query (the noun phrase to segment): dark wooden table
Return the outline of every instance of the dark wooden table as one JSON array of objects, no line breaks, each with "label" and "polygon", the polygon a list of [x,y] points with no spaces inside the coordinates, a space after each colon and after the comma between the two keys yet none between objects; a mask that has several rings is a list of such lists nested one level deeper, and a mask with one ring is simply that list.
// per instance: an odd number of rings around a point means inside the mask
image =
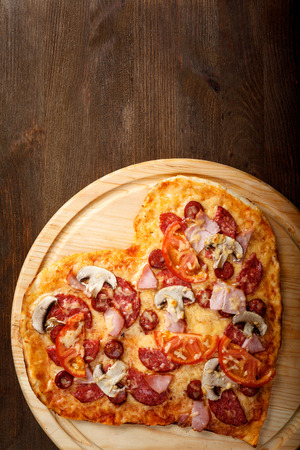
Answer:
[{"label": "dark wooden table", "polygon": [[296,1],[280,0],[150,0],[146,1],[96,0],[0,0],[0,29],[1,169],[1,257],[2,261],[1,306],[1,449],[55,449],[55,445],[49,440],[32,415],[24,399],[16,378],[10,348],[10,315],[14,289],[23,261],[35,238],[57,209],[82,188],[105,174],[128,165],[151,159],[179,157],[211,160],[241,169],[268,183],[299,207],[299,174],[297,170],[297,148],[299,141],[297,122],[298,80],[297,64],[299,57],[296,29]]}]

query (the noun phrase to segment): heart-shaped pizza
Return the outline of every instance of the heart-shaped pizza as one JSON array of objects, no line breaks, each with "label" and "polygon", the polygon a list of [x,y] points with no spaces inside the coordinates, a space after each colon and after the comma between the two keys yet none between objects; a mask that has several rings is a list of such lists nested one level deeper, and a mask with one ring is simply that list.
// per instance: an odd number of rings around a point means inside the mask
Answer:
[{"label": "heart-shaped pizza", "polygon": [[126,250],[102,250],[68,256],[40,272],[30,285],[24,297],[21,319],[21,331],[28,377],[34,393],[47,407],[63,417],[115,425],[126,423],[152,425],[176,424],[199,431],[206,430],[239,438],[255,446],[267,412],[275,364],[281,340],[281,303],[278,259],[275,238],[269,223],[255,205],[216,183],[194,177],[177,176],[161,181],[148,193],[134,222],[135,236],[133,244]]}]

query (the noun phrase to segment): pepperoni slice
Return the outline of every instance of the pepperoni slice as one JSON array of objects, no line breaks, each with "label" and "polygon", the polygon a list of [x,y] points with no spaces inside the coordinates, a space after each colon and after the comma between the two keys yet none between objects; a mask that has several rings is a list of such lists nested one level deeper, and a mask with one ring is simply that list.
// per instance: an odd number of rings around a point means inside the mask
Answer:
[{"label": "pepperoni slice", "polygon": [[196,380],[193,380],[188,384],[186,392],[187,392],[187,396],[193,400],[195,400],[197,401],[202,399],[203,395],[202,389],[202,385],[200,380],[194,379]]},{"label": "pepperoni slice", "polygon": [[241,330],[236,327],[231,323],[230,323],[225,330],[224,334],[231,339],[232,342],[237,345],[242,346],[242,345],[246,339],[246,337]]},{"label": "pepperoni slice", "polygon": [[116,359],[120,358],[123,353],[123,347],[122,343],[115,339],[114,339],[107,342],[104,348],[104,352],[108,358],[115,359]]},{"label": "pepperoni slice", "polygon": [[50,309],[47,317],[55,317],[59,321],[63,322],[67,322],[69,318],[81,312],[84,314],[85,324],[86,328],[91,328],[92,324],[92,316],[90,311],[86,303],[80,298],[72,295],[56,294],[57,302]]},{"label": "pepperoni slice", "polygon": [[72,392],[72,395],[82,403],[86,403],[95,401],[103,397],[104,395],[103,391],[100,389],[96,383],[91,383],[87,384],[82,384],[78,386],[74,392]]},{"label": "pepperoni slice", "polygon": [[203,289],[196,294],[196,300],[201,307],[206,308],[210,308],[210,299],[212,294],[212,290],[210,289]]},{"label": "pepperoni slice", "polygon": [[261,281],[262,275],[262,265],[254,252],[247,261],[245,261],[239,274],[237,278],[238,286],[241,289],[247,294],[252,294],[258,287]]},{"label": "pepperoni slice", "polygon": [[121,278],[117,276],[117,286],[114,292],[114,298],[112,302],[113,306],[119,310],[123,316],[125,320],[125,325],[128,329],[134,322],[139,315],[140,309],[140,301],[139,297],[137,293],[134,289],[128,282]]},{"label": "pepperoni slice", "polygon": [[246,396],[248,397],[252,397],[252,396],[256,395],[260,388],[259,387],[255,388],[253,388],[246,386],[240,385],[239,387],[241,392]]},{"label": "pepperoni slice", "polygon": [[104,283],[104,284],[101,290],[96,297],[92,299],[91,303],[93,308],[94,309],[99,312],[105,312],[111,304],[114,294],[114,292],[112,288],[108,283]]},{"label": "pepperoni slice", "polygon": [[166,213],[162,213],[160,216],[160,228],[163,234],[165,234],[168,227],[175,222],[180,222],[178,223],[183,224],[183,222],[181,218],[175,214],[170,212]]},{"label": "pepperoni slice", "polygon": [[215,214],[214,221],[219,225],[221,233],[226,235],[234,239],[235,239],[237,230],[236,222],[232,216],[225,208],[218,206]]},{"label": "pepperoni slice", "polygon": [[233,316],[233,314],[228,313],[221,310],[218,310],[218,312],[221,316],[225,318],[229,318]]},{"label": "pepperoni slice", "polygon": [[66,389],[70,387],[72,385],[73,381],[73,376],[66,371],[64,370],[57,373],[55,379],[55,383],[59,389]]},{"label": "pepperoni slice", "polygon": [[148,261],[150,266],[154,268],[161,269],[165,267],[165,262],[163,254],[161,249],[155,249],[149,254]]},{"label": "pepperoni slice", "polygon": [[58,366],[61,366],[61,364],[58,357],[56,352],[56,348],[55,345],[53,346],[47,347],[47,351],[48,355],[53,362]]},{"label": "pepperoni slice", "polygon": [[151,370],[159,372],[166,372],[176,369],[180,366],[168,359],[162,351],[158,349],[146,348],[139,348],[139,357],[144,366]]},{"label": "pepperoni slice", "polygon": [[233,390],[229,389],[224,391],[220,399],[215,401],[209,400],[209,405],[212,412],[213,412],[217,419],[226,424],[236,426],[240,426],[246,424],[247,420],[243,410],[237,397]]},{"label": "pepperoni slice", "polygon": [[155,329],[159,321],[157,314],[153,310],[149,309],[145,309],[140,318],[140,324],[145,334],[149,333]]},{"label": "pepperoni slice", "polygon": [[121,391],[115,396],[117,397],[107,397],[113,404],[118,405],[122,404],[126,401],[127,397],[127,391],[125,390]]},{"label": "pepperoni slice", "polygon": [[94,360],[98,353],[100,345],[100,341],[98,340],[92,340],[88,339],[90,340],[85,340],[83,343],[84,351],[85,349],[84,359],[86,362],[90,362]]},{"label": "pepperoni slice", "polygon": [[264,302],[261,299],[257,298],[252,300],[247,304],[247,310],[255,313],[261,316],[262,317],[265,315],[266,311],[266,306]]},{"label": "pepperoni slice", "polygon": [[185,206],[184,213],[185,218],[194,219],[195,219],[199,211],[203,211],[203,207],[202,206],[199,202],[195,201],[191,201]]},{"label": "pepperoni slice", "polygon": [[145,380],[144,376],[145,375],[133,368],[130,368],[128,372],[128,377],[130,384],[130,392],[137,401],[143,404],[150,406],[160,405],[166,401],[168,397],[167,391],[162,392],[160,394],[153,390]]},{"label": "pepperoni slice", "polygon": [[234,270],[233,265],[229,262],[227,260],[224,264],[223,268],[215,269],[214,270],[216,277],[221,279],[226,280],[232,277]]},{"label": "pepperoni slice", "polygon": [[192,288],[191,283],[182,280],[175,275],[168,269],[162,269],[157,275],[158,280],[161,281],[162,285],[161,288],[162,288],[175,285],[179,285],[188,287],[190,289]]},{"label": "pepperoni slice", "polygon": [[51,340],[55,343],[57,337],[59,333],[62,329],[65,326],[63,325],[58,325],[53,328],[52,329],[50,332],[50,336]]}]

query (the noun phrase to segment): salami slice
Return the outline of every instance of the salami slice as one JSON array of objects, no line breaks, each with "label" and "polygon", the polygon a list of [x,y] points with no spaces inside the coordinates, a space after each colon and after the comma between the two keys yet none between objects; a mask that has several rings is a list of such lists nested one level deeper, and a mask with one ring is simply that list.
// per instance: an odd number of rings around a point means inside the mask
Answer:
[{"label": "salami slice", "polygon": [[145,309],[140,317],[140,324],[145,334],[149,333],[155,329],[159,321],[157,314],[152,310],[150,309]]},{"label": "salami slice", "polygon": [[224,264],[223,268],[218,268],[214,269],[214,270],[216,277],[225,280],[231,278],[234,273],[234,269],[232,264],[230,262],[226,261]]},{"label": "salami slice", "polygon": [[112,288],[108,283],[104,283],[104,284],[101,290],[95,298],[92,298],[92,301],[91,301],[93,309],[94,309],[99,312],[105,312],[111,305],[113,299],[114,293],[113,289]]},{"label": "salami slice", "polygon": [[61,366],[61,364],[58,357],[56,352],[56,348],[55,345],[53,346],[47,347],[47,351],[48,355],[53,362],[58,366]]},{"label": "salami slice", "polygon": [[191,283],[182,280],[175,275],[168,269],[163,269],[156,275],[158,279],[162,284],[161,288],[162,288],[175,285],[179,285],[187,287],[190,289],[192,288]]},{"label": "salami slice", "polygon": [[215,215],[214,220],[218,225],[222,234],[224,234],[231,238],[235,239],[237,231],[237,228],[236,223],[233,217],[232,216],[225,208],[218,206]]},{"label": "salami slice", "polygon": [[161,269],[165,267],[165,262],[163,254],[161,249],[155,249],[149,254],[148,261],[150,266],[154,268]]},{"label": "salami slice", "polygon": [[71,295],[58,294],[56,297],[58,302],[51,307],[49,312],[47,318],[54,317],[59,321],[63,322],[67,322],[69,318],[81,312],[84,314],[86,328],[91,328],[92,324],[92,316],[88,306],[86,304],[81,298]]},{"label": "salami slice", "polygon": [[83,342],[84,350],[85,350],[84,359],[86,362],[90,362],[94,360],[98,353],[100,345],[100,341],[98,340],[92,340],[88,339],[90,340],[86,340]]},{"label": "salami slice", "polygon": [[258,287],[261,281],[262,275],[262,265],[258,259],[255,253],[252,254],[247,261],[245,261],[239,274],[237,278],[238,287],[243,290],[247,295],[253,293]]},{"label": "salami slice", "polygon": [[86,403],[95,401],[103,397],[105,395],[104,394],[101,389],[100,389],[96,383],[91,383],[87,384],[82,384],[77,386],[75,391],[71,393],[73,394],[72,395],[82,403]]},{"label": "salami slice", "polygon": [[226,424],[236,426],[240,426],[246,424],[247,420],[244,412],[236,395],[232,389],[224,391],[220,399],[215,401],[209,400],[209,405],[212,412],[213,412],[217,419]]},{"label": "salami slice", "polygon": [[163,234],[165,234],[168,227],[175,222],[179,222],[181,224],[183,223],[182,219],[180,217],[173,213],[169,212],[165,213],[162,213],[159,218],[160,222],[160,228]]},{"label": "salami slice", "polygon": [[160,394],[153,390],[145,380],[144,378],[144,374],[133,368],[130,368],[128,372],[128,378],[130,385],[129,389],[134,398],[139,402],[146,405],[151,406],[159,405],[165,402],[168,398],[167,391],[160,393]]},{"label": "salami slice", "polygon": [[55,343],[57,337],[59,333],[62,329],[65,326],[63,325],[58,325],[53,328],[52,329],[50,332],[50,336],[51,340]]},{"label": "salami slice", "polygon": [[165,372],[177,369],[179,365],[171,361],[166,357],[162,351],[158,349],[144,348],[139,348],[139,357],[144,366],[151,370],[159,372]]},{"label": "salami slice", "polygon": [[127,391],[125,390],[121,391],[115,396],[117,397],[107,397],[112,403],[116,405],[120,405],[124,403],[126,401],[127,397]]},{"label": "salami slice", "polygon": [[251,312],[253,312],[261,316],[262,317],[265,315],[266,311],[266,306],[262,299],[257,298],[252,300],[247,304],[247,310]]},{"label": "salami slice", "polygon": [[246,386],[240,385],[239,387],[241,392],[246,396],[248,397],[252,397],[256,395],[260,389],[259,387],[257,388],[253,388]]},{"label": "salami slice", "polygon": [[185,218],[194,219],[195,219],[199,211],[203,211],[203,207],[202,206],[199,202],[195,201],[191,201],[185,206],[184,213]]},{"label": "salami slice", "polygon": [[196,300],[199,305],[204,308],[210,308],[210,299],[212,294],[212,290],[210,289],[203,289],[196,294]]},{"label": "salami slice", "polygon": [[241,346],[245,342],[246,338],[246,337],[242,331],[236,327],[231,323],[230,323],[225,330],[224,334],[231,339],[233,343],[238,345]]},{"label": "salami slice", "polygon": [[123,353],[123,347],[122,343],[115,339],[114,339],[107,342],[104,348],[104,352],[108,358],[115,359],[116,359],[120,358]]},{"label": "salami slice", "polygon": [[187,396],[193,400],[197,400],[195,401],[201,400],[203,396],[201,380],[196,379],[194,380],[193,380],[188,384],[186,392],[187,392]]},{"label": "salami slice", "polygon": [[64,370],[57,373],[55,379],[55,383],[59,389],[66,389],[70,387],[72,385],[73,381],[73,376],[66,371]]},{"label": "salami slice", "polygon": [[121,278],[117,276],[117,286],[114,292],[114,297],[112,303],[112,305],[120,311],[123,316],[125,320],[125,327],[128,328],[134,323],[136,319],[139,315],[140,309],[140,301],[139,297],[137,293],[134,289],[128,282]]}]

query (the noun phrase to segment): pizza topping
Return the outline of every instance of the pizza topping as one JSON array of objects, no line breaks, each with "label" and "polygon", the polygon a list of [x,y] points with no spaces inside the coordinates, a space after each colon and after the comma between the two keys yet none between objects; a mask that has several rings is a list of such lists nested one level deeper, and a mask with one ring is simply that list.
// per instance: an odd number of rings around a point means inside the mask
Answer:
[{"label": "pizza topping", "polygon": [[50,307],[53,303],[57,301],[56,297],[51,295],[47,295],[42,298],[34,309],[32,317],[32,324],[34,329],[41,334],[45,334],[44,325],[45,319]]},{"label": "pizza topping", "polygon": [[48,355],[53,362],[58,366],[61,366],[59,359],[56,352],[56,348],[55,345],[53,346],[47,347],[47,351]]},{"label": "pizza topping", "polygon": [[237,282],[239,287],[248,295],[253,293],[258,287],[261,281],[262,275],[262,266],[261,262],[257,258],[255,253],[252,253],[248,260],[244,262],[241,270],[237,278]]},{"label": "pizza topping", "polygon": [[106,373],[104,373],[100,364],[97,365],[94,370],[93,375],[95,381],[98,386],[107,396],[112,397],[116,397],[120,392],[125,390],[125,386],[119,387],[118,384],[125,376],[127,371],[127,366],[123,361],[117,360],[113,365],[109,367]]},{"label": "pizza topping", "polygon": [[137,288],[142,290],[143,289],[156,289],[158,284],[157,280],[152,271],[149,265],[150,264],[146,264],[143,269],[141,276],[137,284]]},{"label": "pizza topping", "polygon": [[185,235],[192,247],[196,252],[198,255],[205,246],[205,241],[212,236],[207,230],[201,229],[199,225],[195,223],[191,225],[185,230]]},{"label": "pizza topping", "polygon": [[133,324],[139,315],[140,309],[140,300],[138,295],[134,288],[125,280],[117,276],[117,286],[114,292],[114,297],[112,301],[112,305],[120,311],[123,316],[125,320],[125,327],[128,328]]},{"label": "pizza topping", "polygon": [[107,342],[104,348],[104,352],[107,357],[113,359],[118,359],[122,356],[124,349],[123,351],[123,347],[122,343],[117,340],[114,339]]},{"label": "pizza topping", "polygon": [[243,332],[243,331],[239,329],[232,324],[232,322],[231,321],[225,330],[224,334],[231,339],[232,342],[240,346],[242,346],[246,339],[246,337]]},{"label": "pizza topping", "polygon": [[87,295],[89,296],[89,294],[86,288],[86,286],[77,279],[72,270],[68,273],[68,274],[66,278],[68,284],[75,289],[83,292]]},{"label": "pizza topping", "polygon": [[211,234],[219,233],[220,229],[218,225],[215,221],[210,219],[206,213],[203,212],[205,211],[199,211],[195,219],[199,227],[203,230],[205,230]]},{"label": "pizza topping", "polygon": [[139,352],[138,352],[140,360],[144,366],[151,370],[159,372],[166,372],[177,369],[179,366],[175,363],[170,360],[161,350],[153,348],[139,348]]},{"label": "pizza topping", "polygon": [[218,206],[215,215],[214,220],[218,225],[220,227],[221,233],[235,240],[237,227],[234,219],[232,216],[225,208]]},{"label": "pizza topping", "polygon": [[160,394],[151,388],[145,379],[145,375],[133,368],[130,368],[128,372],[128,377],[130,385],[129,389],[133,397],[139,402],[146,405],[151,406],[159,405],[165,402],[168,398],[167,390],[160,393]]},{"label": "pizza topping", "polygon": [[204,289],[196,293],[196,300],[201,307],[206,308],[210,308],[210,299],[212,294],[212,290],[210,289]]},{"label": "pizza topping", "polygon": [[203,207],[202,206],[199,202],[195,201],[190,201],[190,202],[186,204],[184,211],[184,217],[187,218],[191,219],[195,219],[199,211],[203,211]]},{"label": "pizza topping", "polygon": [[229,256],[232,255],[234,256],[236,260],[240,260],[243,256],[243,250],[240,244],[234,239],[229,237],[224,234],[215,234],[209,236],[205,241],[205,245],[206,249],[212,250],[212,257],[214,261],[213,265],[214,269],[222,269]]},{"label": "pizza topping", "polygon": [[72,385],[73,381],[73,376],[66,371],[64,370],[57,373],[55,379],[55,383],[59,389],[66,389],[70,387]]},{"label": "pizza topping", "polygon": [[89,308],[85,302],[80,298],[72,295],[58,294],[56,296],[57,302],[50,309],[47,317],[46,324],[47,330],[55,324],[65,324],[68,320],[68,319],[77,314],[82,312],[84,315],[85,324],[86,328],[91,328],[92,324],[92,316]]},{"label": "pizza topping", "polygon": [[161,286],[162,288],[170,286],[177,285],[185,286],[191,290],[192,286],[190,282],[184,281],[179,278],[175,275],[168,269],[162,269],[157,275],[158,280],[161,282]]},{"label": "pizza topping", "polygon": [[149,333],[155,329],[159,321],[157,314],[153,310],[149,309],[145,309],[140,317],[140,324],[145,334]]},{"label": "pizza topping", "polygon": [[175,214],[170,212],[166,213],[162,213],[160,216],[160,228],[163,234],[165,234],[169,226],[175,223],[183,224],[181,223],[183,223],[182,219]]},{"label": "pizza topping", "polygon": [[237,386],[233,383],[231,379],[227,377],[223,371],[219,369],[219,358],[212,358],[205,363],[202,379],[203,390],[206,396],[210,400],[218,400],[221,396],[222,392],[227,389]]},{"label": "pizza topping", "polygon": [[210,302],[210,308],[213,310],[221,310],[226,313],[233,314],[240,312],[245,311],[246,307],[246,299],[245,295],[243,291],[220,281],[217,281],[214,285]]},{"label": "pizza topping", "polygon": [[[85,266],[79,270],[76,277],[79,282],[82,282],[90,296],[95,297],[101,290],[105,282],[112,286],[113,290],[116,288],[117,282],[115,275],[111,272],[103,268],[95,266]],[[84,279],[87,282],[83,282]]]},{"label": "pizza topping", "polygon": [[53,328],[51,329],[50,334],[51,339],[55,344],[56,339],[58,335],[65,325],[65,324],[61,325],[57,325]]},{"label": "pizza topping", "polygon": [[165,303],[167,303],[167,310],[172,317],[172,321],[176,322],[184,318],[184,307],[183,298],[187,299],[191,303],[195,302],[195,298],[192,290],[186,287],[182,286],[170,286],[162,289],[156,293],[154,301],[157,308],[162,308]]},{"label": "pizza topping", "polygon": [[194,401],[191,415],[192,419],[191,427],[196,431],[201,432],[208,424],[210,420],[210,414],[209,410],[202,401]]},{"label": "pizza topping", "polygon": [[197,283],[198,282],[202,282],[206,280],[208,276],[206,272],[206,266],[202,266],[198,259],[195,251],[190,244],[184,233],[182,226],[177,221],[169,226],[164,237],[162,246],[162,250],[167,267],[176,276],[185,281]]},{"label": "pizza topping", "polygon": [[[112,403],[116,405],[120,405],[124,403],[126,401],[127,397],[127,390],[125,389],[123,390],[122,390],[114,397],[107,397]],[[121,387],[121,386],[122,385],[118,386]]]},{"label": "pizza topping", "polygon": [[186,333],[174,333],[167,331],[162,333],[162,332],[157,331],[153,333],[158,346],[168,358],[172,361],[179,364],[195,364],[210,357],[214,352],[217,347],[219,339],[218,336],[209,336],[211,335],[204,336],[196,334]]},{"label": "pizza topping", "polygon": [[119,310],[113,307],[109,307],[104,313],[104,317],[108,334],[115,337],[119,335],[124,326],[125,322],[125,320],[123,316]]},{"label": "pizza topping", "polygon": [[221,398],[215,401],[209,400],[209,404],[210,408],[218,420],[226,424],[236,426],[241,426],[246,424],[247,420],[244,412],[236,395],[232,389],[230,389],[223,392]]},{"label": "pizza topping", "polygon": [[241,313],[234,316],[232,321],[233,325],[237,324],[238,323],[245,323],[244,327],[243,332],[245,336],[250,337],[252,334],[254,328],[255,328],[259,331],[260,335],[264,335],[265,334],[267,330],[267,326],[262,317],[259,315],[253,312],[247,311],[245,311]]},{"label": "pizza topping", "polygon": [[203,396],[202,388],[202,384],[200,380],[196,379],[194,380],[193,380],[188,384],[186,392],[188,397],[192,399],[193,400],[201,400]]},{"label": "pizza topping", "polygon": [[100,342],[99,340],[94,340],[88,339],[83,342],[84,350],[84,359],[86,362],[90,362],[94,360],[99,352]]},{"label": "pizza topping", "polygon": [[77,399],[82,403],[87,403],[95,401],[103,397],[105,395],[97,385],[96,383],[91,383],[89,384],[84,384],[77,386],[76,390],[73,392],[71,392],[73,396]]},{"label": "pizza topping", "polygon": [[240,385],[240,390],[244,395],[248,397],[252,397],[256,395],[258,392],[260,388],[252,388],[245,386]]},{"label": "pizza topping", "polygon": [[242,345],[242,348],[246,349],[248,352],[252,354],[260,352],[265,350],[264,346],[263,346],[258,337],[256,334],[253,334],[252,336],[246,339]]},{"label": "pizza topping", "polygon": [[247,304],[247,310],[255,313],[261,316],[262,317],[265,315],[266,311],[266,306],[264,302],[261,299],[257,298],[252,300]]},{"label": "pizza topping", "polygon": [[[248,230],[250,231],[245,231],[240,233],[236,236],[236,240],[241,246],[243,250],[243,257],[247,254],[246,253],[251,237],[253,233],[253,230]],[[234,256],[234,262],[241,262],[243,258],[240,259],[236,259]]]},{"label": "pizza topping", "polygon": [[149,254],[148,261],[150,266],[157,269],[161,269],[165,267],[165,262],[163,254],[161,249],[155,249]]},{"label": "pizza topping", "polygon": [[165,313],[165,329],[172,332],[183,333],[186,331],[186,322],[184,319],[180,319],[175,321],[174,322],[173,317],[167,310]]},{"label": "pizza topping", "polygon": [[232,277],[234,273],[234,269],[232,265],[232,264],[227,261],[226,261],[223,267],[224,268],[219,268],[214,270],[216,277],[221,279],[226,280]]},{"label": "pizza topping", "polygon": [[173,378],[173,375],[166,375],[153,374],[149,375],[145,375],[144,379],[145,379],[146,383],[156,392],[159,394],[166,391],[169,385]]}]

